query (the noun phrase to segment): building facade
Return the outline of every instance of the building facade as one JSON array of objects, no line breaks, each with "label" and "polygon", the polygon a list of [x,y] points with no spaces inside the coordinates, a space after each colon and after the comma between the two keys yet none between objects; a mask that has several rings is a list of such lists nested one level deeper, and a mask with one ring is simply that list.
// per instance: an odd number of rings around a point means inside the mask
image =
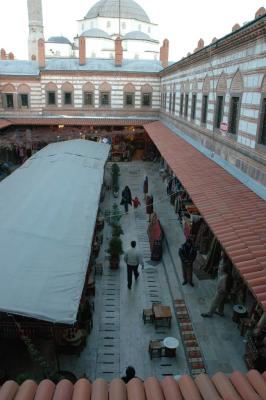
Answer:
[{"label": "building facade", "polygon": [[188,140],[192,139],[224,160],[227,165],[233,165],[250,179],[265,187],[266,183],[266,22],[265,9],[261,8],[255,15],[255,19],[242,27],[235,25],[231,33],[207,46],[200,40],[194,53],[175,63],[168,66],[168,41],[166,40],[160,50],[160,62],[156,60],[126,59],[119,42],[113,59],[98,59],[86,54],[86,41],[79,39],[79,58],[45,59],[42,39],[39,40],[39,47],[38,61],[24,61],[1,59],[0,64],[0,114],[5,119],[13,119],[26,117],[43,118],[54,116],[89,118],[126,118],[157,119],[168,125],[177,134],[181,134]]}]

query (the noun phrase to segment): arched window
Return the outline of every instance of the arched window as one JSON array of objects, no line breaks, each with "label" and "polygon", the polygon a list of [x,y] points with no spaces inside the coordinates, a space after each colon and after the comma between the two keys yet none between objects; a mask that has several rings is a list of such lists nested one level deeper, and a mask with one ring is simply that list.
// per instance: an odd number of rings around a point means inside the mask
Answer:
[{"label": "arched window", "polygon": [[207,121],[208,105],[208,101],[210,89],[210,78],[207,76],[206,76],[203,84],[202,93],[202,104],[201,117],[201,121],[202,125],[206,125]]},{"label": "arched window", "polygon": [[124,86],[124,107],[131,108],[133,108],[135,105],[135,87],[130,83],[129,83]]},{"label": "arched window", "polygon": [[73,106],[74,94],[74,88],[72,84],[68,82],[65,82],[62,86],[62,104],[65,106]]},{"label": "arched window", "polygon": [[227,85],[226,78],[224,73],[222,73],[218,81],[216,89],[216,102],[215,109],[214,126],[216,129],[220,129],[220,126],[223,119],[224,109],[225,97],[227,90]]},{"label": "arched window", "polygon": [[110,107],[111,105],[111,85],[106,82],[104,82],[100,85],[99,89],[100,95],[100,107]]},{"label": "arched window", "polygon": [[86,107],[94,107],[94,98],[95,88],[93,84],[89,82],[87,82],[83,87],[83,106]]},{"label": "arched window", "polygon": [[147,84],[141,88],[142,98],[142,107],[152,107],[152,94],[153,90],[151,86]]},{"label": "arched window", "polygon": [[229,116],[229,120],[228,129],[229,133],[236,134],[237,134],[240,114],[240,110],[241,100],[243,89],[243,81],[241,73],[238,70],[235,75],[232,81],[230,89],[230,97]]},{"label": "arched window", "polygon": [[17,92],[18,92],[18,107],[24,109],[30,108],[29,107],[30,92],[30,88],[28,85],[22,84],[23,85],[19,85]]},{"label": "arched window", "polygon": [[57,106],[57,94],[58,90],[57,86],[54,83],[50,82],[46,85],[45,89],[46,95],[46,105],[50,107],[51,106]]},{"label": "arched window", "polygon": [[258,132],[259,143],[265,145],[266,145],[266,74],[262,82],[262,90],[261,88],[262,94],[262,99],[261,104],[260,115],[258,127],[259,134]]},{"label": "arched window", "polygon": [[16,90],[14,86],[11,84],[7,84],[2,87],[2,100],[3,108],[7,109],[11,109],[15,108],[15,94]]}]

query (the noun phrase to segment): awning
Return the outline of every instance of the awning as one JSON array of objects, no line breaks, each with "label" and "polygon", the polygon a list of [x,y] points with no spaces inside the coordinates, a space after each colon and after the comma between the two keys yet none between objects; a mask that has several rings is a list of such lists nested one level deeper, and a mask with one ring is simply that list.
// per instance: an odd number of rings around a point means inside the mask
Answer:
[{"label": "awning", "polygon": [[186,189],[194,203],[197,207],[212,231],[223,247],[249,288],[262,306],[266,312],[266,202],[259,197],[235,178],[214,162],[207,158],[185,141],[176,135],[161,122],[154,122],[143,126],[165,160]]},{"label": "awning", "polygon": [[29,118],[25,117],[21,118],[9,118],[9,125],[43,125],[41,126],[50,125],[55,125],[78,126],[141,126],[148,122],[147,119],[127,118],[96,118],[68,117],[53,117]]},{"label": "awning", "polygon": [[88,265],[98,208],[105,164],[110,149],[109,145],[83,140],[74,140],[49,145],[31,157],[18,169],[0,183],[0,311],[57,323],[73,324],[76,319]]},{"label": "awning", "polygon": [[10,121],[0,118],[0,129],[4,128],[8,126],[12,125],[12,123]]}]

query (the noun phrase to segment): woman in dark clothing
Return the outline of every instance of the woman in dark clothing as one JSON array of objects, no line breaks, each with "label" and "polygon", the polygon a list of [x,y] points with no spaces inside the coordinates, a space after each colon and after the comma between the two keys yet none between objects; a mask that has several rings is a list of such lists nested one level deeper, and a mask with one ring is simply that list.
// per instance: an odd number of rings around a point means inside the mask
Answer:
[{"label": "woman in dark clothing", "polygon": [[144,180],[143,187],[144,199],[145,201],[148,193],[148,176],[146,176]]},{"label": "woman in dark clothing", "polygon": [[153,197],[152,195],[148,195],[146,201],[146,213],[149,214],[149,222],[151,219],[151,214],[153,214]]},{"label": "woman in dark clothing", "polygon": [[128,186],[126,186],[122,192],[122,199],[120,204],[123,205],[124,205],[125,211],[127,214],[128,212],[128,205],[132,203],[132,199],[131,192]]}]

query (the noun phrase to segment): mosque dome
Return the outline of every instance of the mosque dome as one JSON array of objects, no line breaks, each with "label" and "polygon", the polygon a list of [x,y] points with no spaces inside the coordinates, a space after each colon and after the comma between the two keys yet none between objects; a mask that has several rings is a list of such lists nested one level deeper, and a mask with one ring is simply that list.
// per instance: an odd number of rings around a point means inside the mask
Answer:
[{"label": "mosque dome", "polygon": [[62,36],[52,36],[54,37],[50,37],[48,40],[49,43],[53,43],[66,44],[70,44],[71,46],[71,42],[66,37]]},{"label": "mosque dome", "polygon": [[99,17],[119,18],[119,2],[120,4],[120,17],[127,19],[135,19],[144,22],[150,23],[150,20],[148,16],[141,6],[140,6],[133,0],[100,0],[89,10],[85,17],[85,18],[89,19]]},{"label": "mosque dome", "polygon": [[110,39],[110,35],[106,32],[100,29],[94,28],[87,30],[82,33],[81,36],[86,37],[103,38]]},{"label": "mosque dome", "polygon": [[130,32],[129,32],[123,36],[123,39],[147,40],[151,41],[152,40],[150,36],[147,34],[143,32],[139,31],[132,31]]}]

